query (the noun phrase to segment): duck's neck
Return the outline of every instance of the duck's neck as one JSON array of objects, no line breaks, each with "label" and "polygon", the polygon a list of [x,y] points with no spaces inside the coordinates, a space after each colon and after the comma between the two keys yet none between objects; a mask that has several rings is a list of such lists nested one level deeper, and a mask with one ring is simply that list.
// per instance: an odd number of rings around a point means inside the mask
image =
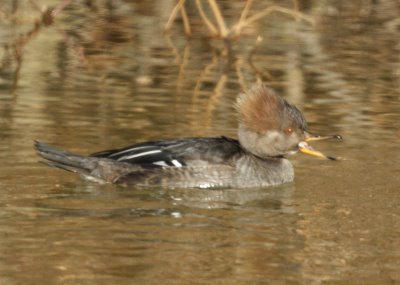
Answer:
[{"label": "duck's neck", "polygon": [[239,141],[242,147],[251,153],[257,156],[262,157],[272,157],[279,156],[281,153],[277,150],[276,146],[279,141],[280,136],[277,131],[270,131],[267,133],[259,133],[252,131],[240,124],[238,130],[238,135]]}]

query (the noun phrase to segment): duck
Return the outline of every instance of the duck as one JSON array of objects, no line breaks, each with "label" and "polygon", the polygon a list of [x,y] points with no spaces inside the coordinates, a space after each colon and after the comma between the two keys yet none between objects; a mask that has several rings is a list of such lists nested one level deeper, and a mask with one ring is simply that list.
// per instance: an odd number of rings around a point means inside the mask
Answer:
[{"label": "duck", "polygon": [[223,136],[217,137],[189,137],[173,139],[149,141],[130,145],[120,148],[102,151],[87,155],[76,154],[35,140],[35,149],[48,165],[79,174],[84,179],[101,183],[109,183],[139,187],[196,188],[234,188],[267,187],[293,182],[294,178],[294,167],[287,157],[298,152],[330,160],[338,160],[338,158],[326,155],[312,148],[309,142],[317,140],[332,139],[342,140],[341,135],[331,135],[323,136],[309,132],[306,120],[302,112],[295,106],[280,96],[273,90],[262,84],[258,84],[239,95],[235,105],[238,117],[237,139]]}]

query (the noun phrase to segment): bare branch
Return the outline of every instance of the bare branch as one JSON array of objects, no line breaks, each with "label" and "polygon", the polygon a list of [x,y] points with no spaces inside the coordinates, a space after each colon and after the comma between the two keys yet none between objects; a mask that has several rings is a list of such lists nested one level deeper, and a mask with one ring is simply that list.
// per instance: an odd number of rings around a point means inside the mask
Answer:
[{"label": "bare branch", "polygon": [[184,25],[185,34],[189,36],[191,35],[191,30],[190,26],[189,21],[186,10],[185,5],[181,5],[181,9],[180,10]]},{"label": "bare branch", "polygon": [[173,23],[176,18],[178,12],[184,4],[185,2],[185,0],[180,0],[177,4],[173,9],[167,22],[164,28],[165,31],[167,31],[171,29]]},{"label": "bare branch", "polygon": [[218,31],[215,27],[213,23],[209,20],[204,11],[201,2],[201,0],[196,0],[196,5],[198,9],[200,15],[202,19],[212,34],[214,36],[218,35]]},{"label": "bare branch", "polygon": [[224,19],[222,16],[220,9],[215,0],[208,0],[208,2],[210,6],[219,27],[219,31],[222,38],[227,38],[229,31],[226,26]]}]

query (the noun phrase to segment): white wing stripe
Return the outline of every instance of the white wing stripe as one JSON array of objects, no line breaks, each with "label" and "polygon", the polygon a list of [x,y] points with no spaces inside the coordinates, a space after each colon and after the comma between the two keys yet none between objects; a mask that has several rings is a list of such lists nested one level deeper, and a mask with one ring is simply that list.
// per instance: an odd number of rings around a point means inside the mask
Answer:
[{"label": "white wing stripe", "polygon": [[152,148],[154,148],[154,146],[142,146],[138,147],[134,147],[118,152],[111,154],[110,157],[120,155],[127,152],[135,151],[143,149]]},{"label": "white wing stripe", "polygon": [[171,161],[174,166],[178,167],[182,167],[183,165],[177,160],[175,159]]},{"label": "white wing stripe", "polygon": [[169,165],[164,161],[156,161],[158,162],[153,162],[154,165],[156,165],[164,167],[169,167]]},{"label": "white wing stripe", "polygon": [[153,154],[157,153],[161,153],[163,151],[159,150],[154,150],[152,151],[142,152],[137,154],[124,156],[117,159],[118,161],[131,159],[139,157]]}]

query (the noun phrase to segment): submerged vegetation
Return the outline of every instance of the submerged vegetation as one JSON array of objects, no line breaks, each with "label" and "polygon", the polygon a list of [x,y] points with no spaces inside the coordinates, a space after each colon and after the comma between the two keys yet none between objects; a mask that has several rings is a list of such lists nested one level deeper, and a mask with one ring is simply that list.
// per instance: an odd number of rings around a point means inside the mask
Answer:
[{"label": "submerged vegetation", "polygon": [[[263,28],[256,23],[270,15],[276,13],[289,16],[295,21],[303,21],[309,24],[314,24],[313,18],[301,12],[297,0],[279,5],[267,1],[262,5],[258,4],[255,10],[253,0],[239,3],[222,2],[214,0],[203,1],[199,0],[194,1],[178,0],[165,15],[166,20],[159,25],[160,32],[164,24],[165,42],[171,49],[172,53],[180,64],[180,72],[184,72],[185,68],[190,60],[189,55],[191,37],[208,37],[214,41],[209,47],[213,57],[209,63],[205,65],[197,83],[194,87],[194,95],[199,89],[204,79],[217,67],[221,69],[220,64],[224,65],[223,70],[234,68],[239,83],[243,88],[247,88],[245,77],[242,73],[242,69],[249,69],[258,81],[269,81],[273,84],[273,76],[266,71],[259,68],[253,63],[253,57],[263,39],[258,30]],[[0,71],[13,66],[13,81],[12,90],[16,89],[18,82],[24,51],[32,40],[41,32],[48,32],[45,28],[55,29],[63,38],[66,45],[72,50],[80,64],[90,66],[89,52],[76,32],[70,31],[58,25],[57,20],[72,5],[82,6],[90,11],[108,10],[111,15],[118,4],[111,1],[89,1],[77,3],[71,0],[63,0],[52,6],[46,6],[39,0],[30,0],[25,2],[16,0],[11,0],[0,5],[0,17],[3,23],[16,26],[20,25],[24,27],[20,33],[9,42],[2,43]],[[254,39],[254,45],[241,50],[235,48],[240,42],[241,37],[245,37],[250,34]],[[227,74],[223,71],[219,76],[215,89],[217,94],[227,82]],[[187,36],[187,42],[182,49],[175,46],[174,39],[182,32]],[[145,77],[138,77],[136,82],[145,84],[153,82],[151,78]],[[21,7],[32,11],[28,14],[20,13]],[[183,29],[174,29],[174,25],[178,27],[181,23]],[[89,13],[86,17],[92,17]],[[246,28],[249,32],[245,32]]]},{"label": "submerged vegetation", "polygon": [[[183,90],[191,89],[194,100],[206,93],[209,98],[211,112],[220,99],[227,84],[233,82],[244,90],[255,81],[260,81],[279,88],[288,82],[287,78],[283,78],[281,64],[287,59],[287,70],[284,76],[291,77],[293,82],[299,80],[296,58],[286,59],[273,40],[285,37],[288,46],[293,47],[293,57],[302,57],[295,45],[299,42],[307,43],[308,53],[315,53],[315,60],[329,59],[331,50],[339,54],[342,48],[331,48],[344,42],[355,50],[366,47],[375,50],[373,59],[381,53],[397,54],[391,51],[399,26],[398,1],[363,1],[359,2],[294,0],[276,1],[169,0],[165,1],[129,1],[91,0],[83,1],[61,0],[7,0],[0,3],[0,76],[11,79],[12,84],[5,86],[13,95],[18,87],[22,68],[29,60],[26,56],[32,49],[37,38],[48,36],[48,41],[34,54],[58,53],[59,59],[75,64],[74,68],[90,72],[95,71],[99,82],[106,81],[124,61],[126,56],[138,58],[136,65],[128,67],[130,74],[127,80],[141,86],[148,86],[157,83],[157,70],[151,70],[149,53],[156,53],[161,49],[176,74],[175,86],[178,94]],[[358,30],[357,23],[376,21],[381,22],[382,31],[377,31],[376,36],[390,34],[379,45],[370,37],[363,36],[374,31]],[[324,39],[324,34],[334,33],[339,25],[346,34],[339,37],[334,42],[330,39]],[[375,69],[369,69],[369,76],[379,77]],[[344,21],[346,15],[350,16],[355,25]],[[267,56],[265,51],[272,46],[276,50]],[[355,53],[361,60],[365,60],[362,53]],[[206,88],[212,92],[202,92]],[[271,38],[264,37],[273,34]]]},{"label": "submerged vegetation", "polygon": [[[244,2],[237,12],[237,17],[231,15],[230,19],[227,19],[216,0],[210,0],[204,1],[198,0],[194,1],[195,5],[193,7],[193,2],[184,0],[179,0],[172,10],[164,28],[168,36],[171,34],[172,27],[177,18],[179,12],[182,20],[183,30],[188,39],[194,34],[191,27],[191,21],[198,22],[198,18],[200,18],[204,28],[197,31],[198,32],[222,42],[216,49],[218,56],[208,65],[204,68],[202,76],[199,78],[205,77],[222,57],[228,58],[228,64],[234,66],[239,84],[244,89],[248,88],[246,81],[241,71],[244,68],[248,68],[253,72],[256,77],[258,82],[267,82],[272,80],[272,75],[257,68],[253,61],[253,56],[256,52],[259,45],[262,41],[262,37],[257,30],[261,27],[254,27],[254,24],[273,13],[279,13],[291,17],[297,21],[303,21],[309,24],[315,24],[312,17],[300,12],[298,0],[293,0],[293,8],[288,8],[271,3],[266,2],[266,5],[256,11],[252,11],[253,0],[248,0]],[[234,53],[232,45],[239,40],[246,28],[255,28],[255,40],[253,45],[248,53]],[[218,81],[216,90],[220,89],[226,81],[226,77],[222,75]],[[190,6],[191,10],[190,17],[186,7]],[[197,90],[201,82],[199,80],[194,90]],[[229,27],[227,23],[233,20],[231,18],[236,18]]]},{"label": "submerged vegetation", "polygon": [[[255,22],[272,13],[277,12],[288,15],[297,20],[303,20],[312,23],[314,22],[312,17],[307,16],[299,11],[299,6],[297,0],[293,2],[294,7],[291,9],[276,5],[270,4],[261,10],[250,15],[253,0],[247,0],[244,5],[243,10],[241,11],[239,19],[230,27],[227,26],[226,21],[220,8],[216,0],[203,1],[207,3],[216,24],[208,17],[203,7],[202,1],[196,0],[196,8],[199,15],[211,36],[231,40],[229,39],[240,37],[243,29],[251,25]],[[168,31],[171,29],[172,25],[178,14],[180,12],[183,21],[185,34],[188,36],[192,35],[190,24],[190,19],[185,7],[186,0],[179,0],[177,5],[173,9],[165,26],[165,30]]]}]

